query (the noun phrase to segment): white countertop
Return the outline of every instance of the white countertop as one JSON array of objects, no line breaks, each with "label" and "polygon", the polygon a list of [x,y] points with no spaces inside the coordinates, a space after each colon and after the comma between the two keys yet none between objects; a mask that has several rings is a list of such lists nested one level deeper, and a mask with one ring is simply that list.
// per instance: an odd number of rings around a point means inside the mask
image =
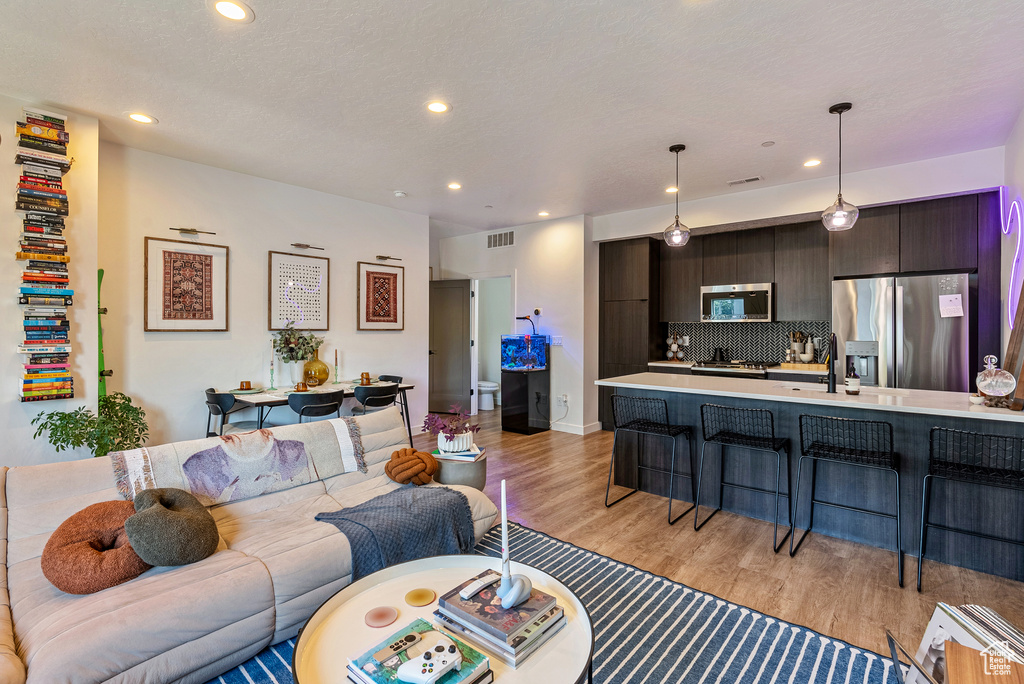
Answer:
[{"label": "white countertop", "polygon": [[[826,371],[809,370],[801,369],[784,369],[778,366],[771,366],[766,369],[769,374],[803,374],[823,376],[828,374]],[[687,369],[692,368],[695,362],[683,361],[669,361],[652,361],[647,364],[650,366],[668,368]]]},{"label": "white countertop", "polygon": [[854,408],[1024,423],[1024,413],[970,404],[967,393],[863,387],[859,395],[847,395],[843,390],[840,377],[836,394],[828,394],[826,385],[820,384],[773,381],[769,380],[685,375],[647,372],[598,380],[595,384],[602,386],[731,397],[769,401],[778,401],[822,406],[833,405]]}]

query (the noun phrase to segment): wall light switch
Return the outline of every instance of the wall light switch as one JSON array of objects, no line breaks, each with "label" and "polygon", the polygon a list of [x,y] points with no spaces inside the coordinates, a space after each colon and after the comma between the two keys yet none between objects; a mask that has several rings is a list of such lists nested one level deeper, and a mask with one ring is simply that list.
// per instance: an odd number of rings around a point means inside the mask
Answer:
[{"label": "wall light switch", "polygon": [[563,337],[561,336],[553,336],[551,342],[552,346],[562,346],[563,344]]}]

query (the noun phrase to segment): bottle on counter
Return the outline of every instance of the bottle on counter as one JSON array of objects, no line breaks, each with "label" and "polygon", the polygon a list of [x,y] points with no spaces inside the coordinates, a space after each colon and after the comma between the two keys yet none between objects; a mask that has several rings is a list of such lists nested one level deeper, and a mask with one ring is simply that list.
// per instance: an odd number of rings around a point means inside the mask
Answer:
[{"label": "bottle on counter", "polygon": [[848,367],[845,379],[845,392],[849,395],[859,395],[861,383],[860,375],[856,373],[855,364],[851,361],[848,366]]}]

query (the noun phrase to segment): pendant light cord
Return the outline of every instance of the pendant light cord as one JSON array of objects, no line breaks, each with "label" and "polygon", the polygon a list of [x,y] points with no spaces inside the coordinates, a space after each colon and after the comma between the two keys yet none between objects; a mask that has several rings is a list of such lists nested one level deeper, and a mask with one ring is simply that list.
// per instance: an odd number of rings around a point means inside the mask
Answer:
[{"label": "pendant light cord", "polygon": [[678,159],[679,151],[676,151],[676,184],[675,182],[676,192],[675,203],[676,214],[675,216],[677,226],[678,224],[679,215],[678,212],[678,199],[680,191],[679,184],[679,176]]},{"label": "pendant light cord", "polygon": [[842,182],[842,112],[839,112],[839,195],[841,198]]}]

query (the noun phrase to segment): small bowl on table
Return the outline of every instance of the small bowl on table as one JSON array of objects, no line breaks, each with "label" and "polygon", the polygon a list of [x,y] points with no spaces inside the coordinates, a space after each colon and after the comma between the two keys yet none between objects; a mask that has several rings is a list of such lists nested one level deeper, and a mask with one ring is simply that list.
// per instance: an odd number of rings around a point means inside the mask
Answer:
[{"label": "small bowl on table", "polygon": [[808,363],[812,361],[814,357],[814,353],[813,352],[809,353],[800,353],[799,358],[802,363]]},{"label": "small bowl on table", "polygon": [[977,393],[970,393],[969,398],[970,402],[975,405],[980,405],[984,403],[985,397]]}]

